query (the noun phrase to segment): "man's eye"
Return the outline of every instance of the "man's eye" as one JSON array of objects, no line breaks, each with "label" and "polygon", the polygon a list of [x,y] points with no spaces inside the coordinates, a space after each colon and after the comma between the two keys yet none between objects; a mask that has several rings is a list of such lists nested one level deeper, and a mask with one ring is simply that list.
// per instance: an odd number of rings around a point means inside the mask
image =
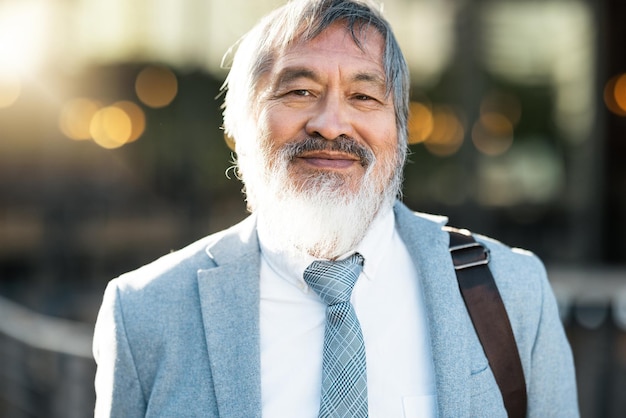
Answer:
[{"label": "man's eye", "polygon": [[294,95],[303,97],[310,96],[310,92],[308,90],[302,89],[299,89],[289,92]]},{"label": "man's eye", "polygon": [[354,96],[356,100],[363,101],[374,100],[372,97],[364,94],[358,94]]}]

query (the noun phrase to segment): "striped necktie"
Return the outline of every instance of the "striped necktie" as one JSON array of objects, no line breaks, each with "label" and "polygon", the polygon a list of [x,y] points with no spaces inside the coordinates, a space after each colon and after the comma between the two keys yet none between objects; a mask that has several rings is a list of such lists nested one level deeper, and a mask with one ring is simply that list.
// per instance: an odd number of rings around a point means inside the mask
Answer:
[{"label": "striped necktie", "polygon": [[304,270],[304,280],[321,298],[327,304],[323,354],[321,403],[319,414],[319,418],[364,418],[368,416],[365,348],[361,328],[350,300],[353,287],[363,268],[363,257],[356,253],[350,257],[339,262],[315,261]]}]

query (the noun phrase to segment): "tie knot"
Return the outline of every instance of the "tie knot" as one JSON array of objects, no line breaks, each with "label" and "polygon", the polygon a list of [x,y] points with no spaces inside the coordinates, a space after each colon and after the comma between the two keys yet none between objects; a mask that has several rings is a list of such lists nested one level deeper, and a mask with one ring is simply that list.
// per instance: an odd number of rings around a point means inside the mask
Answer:
[{"label": "tie knot", "polygon": [[358,253],[356,253],[344,260],[338,261],[315,261],[305,269],[303,277],[305,281],[321,298],[328,306],[344,302],[349,301],[354,286],[363,268],[364,258]]}]

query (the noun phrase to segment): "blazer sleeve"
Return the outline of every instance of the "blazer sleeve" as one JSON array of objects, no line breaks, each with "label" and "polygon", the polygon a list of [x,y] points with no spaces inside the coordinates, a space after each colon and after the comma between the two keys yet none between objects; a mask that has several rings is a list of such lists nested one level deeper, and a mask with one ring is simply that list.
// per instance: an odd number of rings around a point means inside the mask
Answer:
[{"label": "blazer sleeve", "polygon": [[120,293],[115,279],[108,284],[105,291],[102,304],[96,322],[93,343],[93,352],[97,365],[97,370],[95,380],[96,402],[94,414],[95,418],[114,417],[143,417],[145,413],[145,401],[126,331]]},{"label": "blazer sleeve", "polygon": [[541,315],[531,353],[531,362],[530,373],[526,378],[528,385],[528,417],[579,417],[576,382],[572,352],[559,316],[557,304],[542,263],[535,258],[536,262],[540,264],[541,270]]}]

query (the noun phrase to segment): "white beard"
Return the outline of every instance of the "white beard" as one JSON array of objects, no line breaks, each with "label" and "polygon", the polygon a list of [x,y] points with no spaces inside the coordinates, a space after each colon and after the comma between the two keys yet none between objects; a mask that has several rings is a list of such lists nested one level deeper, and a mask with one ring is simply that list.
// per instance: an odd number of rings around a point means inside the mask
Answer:
[{"label": "white beard", "polygon": [[258,219],[258,228],[263,231],[264,243],[270,250],[290,256],[310,255],[319,258],[334,259],[351,250],[363,239],[372,221],[381,210],[392,206],[399,191],[401,180],[401,164],[395,154],[390,161],[375,160],[373,153],[369,152],[370,162],[356,192],[352,192],[350,182],[341,174],[332,172],[312,171],[310,176],[296,184],[289,171],[291,157],[288,150],[283,149],[269,158],[270,151],[260,152],[261,161],[257,161],[258,174],[244,177],[248,199],[253,198]]}]

